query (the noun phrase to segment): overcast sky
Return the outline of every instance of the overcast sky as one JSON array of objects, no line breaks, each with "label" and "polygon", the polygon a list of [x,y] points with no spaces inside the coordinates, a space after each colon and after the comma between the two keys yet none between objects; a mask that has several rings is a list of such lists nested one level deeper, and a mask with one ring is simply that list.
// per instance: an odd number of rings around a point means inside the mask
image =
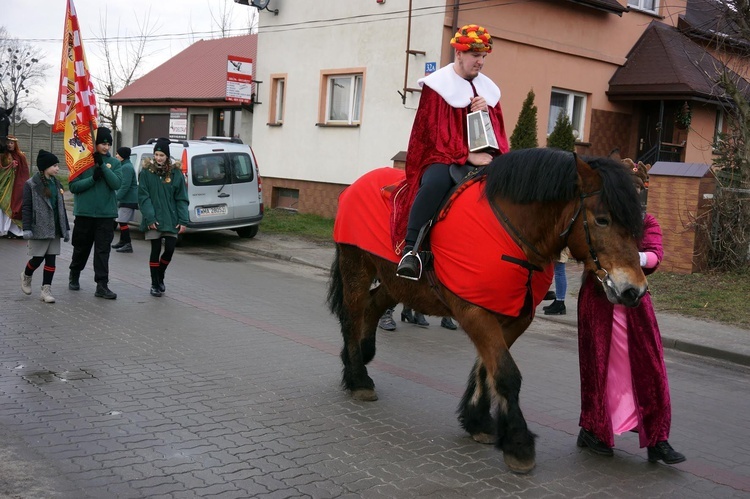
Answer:
[{"label": "overcast sky", "polygon": [[[147,58],[137,76],[141,76],[181,51],[195,41],[219,37],[217,22],[212,20],[212,16],[218,19],[221,14],[222,5],[227,5],[233,15],[232,35],[246,34],[252,8],[237,4],[230,0],[73,0],[78,15],[85,53],[92,76],[103,75],[103,47],[97,41],[106,18],[109,36],[132,37],[139,34],[138,21],[143,24],[150,12],[149,25],[154,28],[154,40],[147,45]],[[0,24],[6,28],[10,37],[29,42],[40,49],[44,55],[43,61],[51,66],[44,86],[34,89],[42,110],[29,109],[25,115],[32,123],[43,119],[51,123],[55,108],[58,90],[62,48],[62,40],[67,0],[2,0],[2,14]],[[99,107],[103,107],[104,102],[98,102]]]}]

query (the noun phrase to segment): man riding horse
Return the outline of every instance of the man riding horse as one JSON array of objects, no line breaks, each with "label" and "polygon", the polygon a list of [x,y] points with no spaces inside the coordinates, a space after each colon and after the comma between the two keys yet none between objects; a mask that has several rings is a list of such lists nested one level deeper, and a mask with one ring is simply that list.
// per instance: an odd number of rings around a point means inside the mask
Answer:
[{"label": "man riding horse", "polygon": [[[460,28],[450,42],[455,51],[455,61],[419,81],[422,91],[409,142],[405,166],[406,178],[397,190],[401,193],[397,199],[392,227],[392,233],[397,254],[404,252],[396,272],[401,277],[418,280],[422,271],[422,263],[416,246],[421,228],[435,215],[440,203],[453,184],[449,170],[452,164],[480,167],[488,165],[494,157],[507,152],[509,148],[500,103],[501,92],[497,85],[481,73],[486,57],[492,50],[492,38],[485,28],[475,25],[467,25]],[[490,148],[470,153],[467,137],[467,114],[478,111],[488,112],[498,149]]]}]

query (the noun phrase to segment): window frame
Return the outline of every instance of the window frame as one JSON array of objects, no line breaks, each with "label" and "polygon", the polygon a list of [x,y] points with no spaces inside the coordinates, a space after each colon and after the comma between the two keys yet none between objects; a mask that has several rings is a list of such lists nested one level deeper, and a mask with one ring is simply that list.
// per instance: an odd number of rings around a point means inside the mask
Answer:
[{"label": "window frame", "polygon": [[286,105],[287,83],[287,74],[273,74],[269,76],[271,80],[270,91],[270,103],[269,110],[268,125],[279,126],[283,125]]},{"label": "window frame", "polygon": [[648,9],[643,6],[645,2],[652,1],[650,0],[628,0],[627,3],[628,7],[640,11],[648,13],[657,14],[660,6],[659,4],[659,0],[653,0],[653,5],[654,3],[653,9]]},{"label": "window frame", "polygon": [[[356,127],[360,126],[363,120],[366,73],[365,68],[346,68],[335,70],[321,70],[318,121],[317,126],[333,126]],[[346,119],[331,119],[333,84],[336,79],[346,79],[350,79],[349,94],[346,105]]]},{"label": "window frame", "polygon": [[[572,125],[574,132],[578,130],[578,134],[575,138],[577,142],[583,142],[586,130],[585,130],[588,100],[588,94],[582,92],[578,92],[557,87],[552,87],[550,91],[550,105],[548,117],[547,136],[549,136],[554,128],[557,117],[556,114],[552,120],[552,113],[553,109],[551,100],[554,94],[558,94],[565,95],[567,99],[565,107],[565,111]],[[580,114],[579,122],[574,121],[575,97],[581,98]]]}]

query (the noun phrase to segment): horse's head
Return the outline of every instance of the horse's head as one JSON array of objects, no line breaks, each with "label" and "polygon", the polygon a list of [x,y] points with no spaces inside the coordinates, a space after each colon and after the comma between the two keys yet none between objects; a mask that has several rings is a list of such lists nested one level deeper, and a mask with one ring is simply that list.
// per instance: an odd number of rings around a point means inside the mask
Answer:
[{"label": "horse's head", "polygon": [[7,144],[7,136],[10,128],[11,120],[10,116],[13,111],[14,106],[7,109],[0,107],[0,145],[4,148]]},{"label": "horse's head", "polygon": [[590,158],[585,161],[578,157],[576,167],[579,177],[580,191],[575,213],[565,237],[572,256],[584,262],[586,271],[594,273],[601,283],[610,302],[636,307],[647,290],[647,280],[640,266],[637,241],[641,237],[643,226],[640,200],[631,176],[620,162],[605,158]]}]

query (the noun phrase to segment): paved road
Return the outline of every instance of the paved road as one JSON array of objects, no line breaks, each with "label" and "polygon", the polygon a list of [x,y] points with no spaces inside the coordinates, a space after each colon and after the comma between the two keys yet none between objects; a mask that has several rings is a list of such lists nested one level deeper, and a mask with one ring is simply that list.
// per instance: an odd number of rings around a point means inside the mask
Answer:
[{"label": "paved road", "polygon": [[136,240],[134,255],[112,254],[111,288],[120,295],[114,302],[95,298],[92,269],[83,272],[79,293],[65,288],[71,246],[65,245],[53,291],[59,302],[51,306],[38,300],[39,276],[35,276],[32,297],[21,295],[18,281],[26,256],[23,241],[0,240],[0,300],[0,495],[25,498],[342,497],[532,498],[543,497],[747,497],[750,492],[748,367],[672,351],[666,352],[674,407],[672,442],[689,460],[675,467],[648,464],[634,434],[617,437],[614,459],[594,456],[575,447],[579,401],[575,330],[566,324],[537,320],[512,349],[524,377],[521,402],[532,431],[538,433],[537,468],[525,477],[508,472],[497,450],[473,442],[460,430],[454,415],[475,353],[465,335],[435,327],[423,329],[401,323],[396,333],[379,333],[378,355],[369,368],[381,399],[375,403],[354,402],[340,388],[340,335],[335,321],[324,306],[326,273],[313,267],[238,252],[194,241],[179,249],[167,275],[167,294],[160,299],[148,296],[147,244]]}]

